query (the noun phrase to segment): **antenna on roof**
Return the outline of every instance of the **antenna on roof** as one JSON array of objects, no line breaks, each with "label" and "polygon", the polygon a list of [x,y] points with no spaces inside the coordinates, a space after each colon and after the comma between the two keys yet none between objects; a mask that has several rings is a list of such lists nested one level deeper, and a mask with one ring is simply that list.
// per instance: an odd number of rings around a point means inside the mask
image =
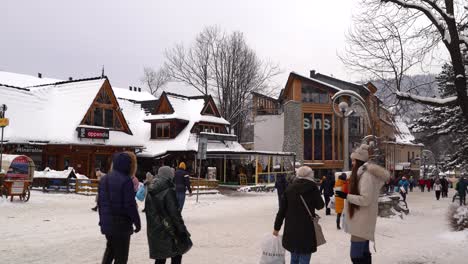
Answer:
[{"label": "antenna on roof", "polygon": [[104,65],[102,65],[102,70],[101,77],[104,78],[105,76],[105,72]]}]

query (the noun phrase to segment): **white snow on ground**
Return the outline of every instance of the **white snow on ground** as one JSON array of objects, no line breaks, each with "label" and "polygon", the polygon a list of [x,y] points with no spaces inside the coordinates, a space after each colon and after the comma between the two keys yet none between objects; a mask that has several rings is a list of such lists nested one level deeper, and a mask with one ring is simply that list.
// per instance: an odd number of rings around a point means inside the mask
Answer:
[{"label": "white snow on ground", "polygon": [[[58,194],[33,191],[29,202],[23,203],[17,199],[12,203],[0,199],[0,264],[19,263],[100,263],[106,241],[98,229],[98,214],[89,209],[94,206],[94,196],[84,196],[72,194]],[[235,196],[211,195],[200,196],[200,203],[196,205],[194,196],[188,198],[183,214],[194,243],[192,250],[184,256],[184,263],[197,264],[215,264],[222,263],[251,264],[258,263],[260,255],[260,243],[264,235],[271,232],[277,208],[276,193],[242,193]],[[376,231],[377,253],[373,253],[375,264],[467,263],[468,254],[468,231],[460,232],[453,232],[449,230],[446,219],[446,211],[453,194],[452,189],[449,197],[436,202],[434,192],[412,192],[407,196],[411,214],[403,219],[397,218],[384,219],[379,218]],[[351,263],[349,259],[349,235],[335,229],[335,216],[324,216],[324,210],[320,210],[321,224],[328,242],[313,255],[311,263],[334,264]],[[130,252],[129,263],[155,263],[148,258],[145,217],[142,212],[143,230],[132,237]]]}]

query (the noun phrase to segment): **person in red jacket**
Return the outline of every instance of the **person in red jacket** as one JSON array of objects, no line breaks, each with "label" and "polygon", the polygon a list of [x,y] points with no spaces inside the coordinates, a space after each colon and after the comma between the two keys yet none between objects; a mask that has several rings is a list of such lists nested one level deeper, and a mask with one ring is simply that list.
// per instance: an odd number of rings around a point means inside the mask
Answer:
[{"label": "person in red jacket", "polygon": [[419,179],[418,183],[421,189],[421,192],[424,192],[425,184],[426,184],[424,179]]},{"label": "person in red jacket", "polygon": [[430,192],[432,187],[432,183],[430,179],[426,179],[425,181],[428,192]]}]

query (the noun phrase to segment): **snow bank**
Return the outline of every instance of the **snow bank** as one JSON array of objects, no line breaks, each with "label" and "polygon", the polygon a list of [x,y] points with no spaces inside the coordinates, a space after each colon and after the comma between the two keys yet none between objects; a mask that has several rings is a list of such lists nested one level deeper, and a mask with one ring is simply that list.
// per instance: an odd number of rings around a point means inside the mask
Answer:
[{"label": "snow bank", "polygon": [[72,172],[76,177],[78,179],[90,179],[86,176],[78,173],[71,167],[70,166],[67,170],[59,171],[53,170],[48,167],[43,171],[35,171],[34,176],[34,178],[48,178],[61,179],[65,179],[69,177]]}]

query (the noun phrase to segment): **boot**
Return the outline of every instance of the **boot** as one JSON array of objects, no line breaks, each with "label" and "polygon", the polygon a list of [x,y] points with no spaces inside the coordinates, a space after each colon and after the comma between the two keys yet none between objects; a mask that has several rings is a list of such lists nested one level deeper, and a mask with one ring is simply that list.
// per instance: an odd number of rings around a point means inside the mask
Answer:
[{"label": "boot", "polygon": [[330,208],[326,208],[326,215],[331,215],[331,209]]},{"label": "boot", "polygon": [[341,216],[341,214],[338,214],[337,217],[336,221],[337,229],[340,230],[341,229],[340,224],[341,220],[340,222]]},{"label": "boot", "polygon": [[96,211],[97,211],[98,207],[99,206],[94,206],[96,207],[91,208],[91,210]]},{"label": "boot", "polygon": [[365,257],[361,257],[359,258],[351,258],[352,263],[355,264],[366,264],[366,262],[364,261],[366,261]]}]

